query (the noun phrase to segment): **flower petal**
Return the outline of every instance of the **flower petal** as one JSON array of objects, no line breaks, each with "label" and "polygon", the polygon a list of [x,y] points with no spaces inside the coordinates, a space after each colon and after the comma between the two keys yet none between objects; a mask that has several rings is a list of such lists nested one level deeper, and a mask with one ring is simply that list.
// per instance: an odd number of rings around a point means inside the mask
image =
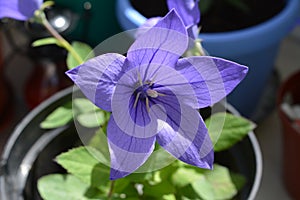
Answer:
[{"label": "flower petal", "polygon": [[114,119],[112,115],[108,124],[107,132],[109,148],[111,160],[111,170],[110,179],[113,180],[126,176],[133,172],[141,166],[148,158],[154,150],[154,145],[156,138],[156,136],[147,137],[143,138],[133,136],[136,134],[140,136],[142,133],[137,133],[135,129],[131,130],[131,135],[128,135],[125,130],[120,129],[116,122],[115,123]]},{"label": "flower petal", "polygon": [[[195,40],[198,38],[199,33],[198,26],[196,25],[189,25],[191,26],[187,26],[187,28],[188,34],[190,38],[190,39],[193,41],[189,43],[192,43],[192,48],[194,45]],[[190,44],[189,46],[191,46]]]},{"label": "flower petal", "polygon": [[198,106],[195,108],[201,108],[205,107],[210,106],[224,98],[240,83],[242,79],[246,76],[248,69],[247,67],[224,59],[207,56],[199,56],[195,57],[184,58],[179,60],[175,69],[183,75],[192,87],[195,93],[198,100]]},{"label": "flower petal", "polygon": [[32,17],[33,17],[34,13],[35,10],[39,9],[43,2],[43,0],[0,0],[0,18],[8,17],[11,18],[19,20],[26,20]]},{"label": "flower petal", "polygon": [[178,71],[174,68],[170,67],[162,67],[155,71],[149,69],[149,74],[153,77],[155,77],[153,86],[153,90],[157,91],[161,95],[157,97],[157,98],[153,100],[155,103],[159,103],[158,101],[164,102],[163,106],[167,106],[167,103],[180,110],[180,104],[184,104],[194,108],[198,108],[198,102],[196,94],[192,86],[185,76]]},{"label": "flower petal", "polygon": [[163,19],[160,17],[154,17],[147,19],[145,23],[140,26],[136,31],[135,36],[135,38],[137,38],[141,35],[145,33],[147,31],[152,27],[157,24],[160,19]]},{"label": "flower petal", "polygon": [[[187,31],[181,19],[173,9],[164,17],[153,27],[136,39],[136,40],[129,49],[127,54],[128,66],[129,67],[127,70],[145,65],[153,67],[158,67],[168,65],[175,65],[179,57],[184,53],[188,46],[188,40]],[[152,66],[152,64],[156,65],[157,66]]]},{"label": "flower petal", "polygon": [[[142,138],[145,137],[151,137],[157,133],[157,121],[155,117],[149,109],[153,104],[151,102],[147,103],[145,98],[141,98],[137,93],[136,88],[137,83],[138,85],[137,77],[137,73],[135,69],[131,69],[133,70],[128,71],[121,76],[116,85],[114,91],[112,98],[111,105],[113,116],[114,114],[114,119],[119,128],[126,132],[129,136],[135,134],[134,136]],[[135,135],[138,133],[140,135]]]},{"label": "flower petal", "polygon": [[167,3],[169,10],[174,9],[178,12],[179,16],[183,19],[185,26],[195,25],[199,23],[200,19],[200,12],[198,4],[199,0],[167,0]]},{"label": "flower petal", "polygon": [[174,121],[173,125],[174,124],[180,124],[180,126],[176,127],[177,131],[171,125],[164,122],[160,120],[159,132],[157,136],[157,142],[167,151],[175,157],[180,160],[186,163],[199,167],[203,168],[212,169],[213,162],[214,158],[213,148],[212,143],[209,137],[207,129],[199,113],[195,110],[188,106],[183,106],[182,110],[185,110],[182,114],[181,121],[176,121],[177,119],[173,117],[173,115],[168,115],[169,120]]},{"label": "flower petal", "polygon": [[111,111],[111,105],[112,95],[114,91],[117,82],[122,74],[122,68],[124,63],[125,57],[119,54],[113,53],[108,53],[91,59],[76,68],[70,70],[65,73],[74,81],[74,82],[81,90],[89,100],[99,107],[107,111]]}]

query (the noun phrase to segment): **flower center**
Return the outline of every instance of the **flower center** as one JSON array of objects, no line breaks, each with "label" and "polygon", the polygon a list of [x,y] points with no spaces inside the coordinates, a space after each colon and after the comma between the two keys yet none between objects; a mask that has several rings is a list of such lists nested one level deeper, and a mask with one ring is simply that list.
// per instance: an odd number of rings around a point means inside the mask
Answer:
[{"label": "flower center", "polygon": [[158,95],[157,91],[153,90],[152,85],[154,84],[149,84],[149,82],[147,82],[141,86],[138,87],[135,91],[135,96],[139,98],[140,99],[145,99],[149,97],[155,98],[159,96]]},{"label": "flower center", "polygon": [[156,98],[159,96],[164,96],[163,94],[159,93],[155,90],[153,88],[153,81],[146,81],[143,84],[140,78],[141,77],[138,77],[139,81],[137,84],[138,86],[136,89],[134,93],[135,97],[134,108],[136,107],[139,100],[145,101],[147,111],[149,112],[150,111],[149,102],[149,98]]}]

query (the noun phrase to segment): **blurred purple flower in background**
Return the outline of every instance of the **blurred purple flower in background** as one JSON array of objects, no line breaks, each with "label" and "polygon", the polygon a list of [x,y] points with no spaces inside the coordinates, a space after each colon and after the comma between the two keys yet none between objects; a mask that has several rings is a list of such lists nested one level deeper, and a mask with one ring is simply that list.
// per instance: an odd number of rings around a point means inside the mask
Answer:
[{"label": "blurred purple flower in background", "polygon": [[[175,9],[183,21],[183,22],[187,29],[189,37],[193,39],[196,39],[198,35],[198,24],[200,21],[200,10],[198,4],[199,0],[167,0],[167,5],[169,10]],[[154,17],[147,19],[145,23],[141,26],[140,27],[136,35],[138,36],[145,32],[146,29],[155,25],[161,18],[162,17]]]},{"label": "blurred purple flower in background", "polygon": [[98,56],[67,72],[67,74],[82,91],[89,100],[102,109],[112,113],[107,129],[107,133],[111,162],[111,171],[110,178],[114,180],[125,176],[133,172],[144,164],[153,151],[156,142],[167,151],[179,160],[198,167],[211,169],[213,164],[213,147],[206,127],[197,109],[212,105],[222,99],[235,88],[238,83],[244,78],[247,72],[247,67],[222,59],[206,56],[197,56],[179,59],[188,47],[189,39],[186,26],[175,10],[172,10],[154,26],[142,35],[132,44],[127,53],[127,57],[114,53],[110,53]]},{"label": "blurred purple flower in background", "polygon": [[193,25],[197,25],[200,21],[200,12],[198,4],[199,0],[167,0],[167,3],[169,10],[175,9],[178,13],[180,17],[181,17],[183,21],[185,26],[188,27]]},{"label": "blurred purple flower in background", "polygon": [[34,16],[34,11],[39,9],[43,3],[43,0],[0,0],[0,18],[6,18],[4,17],[20,20],[25,20],[29,19]]}]

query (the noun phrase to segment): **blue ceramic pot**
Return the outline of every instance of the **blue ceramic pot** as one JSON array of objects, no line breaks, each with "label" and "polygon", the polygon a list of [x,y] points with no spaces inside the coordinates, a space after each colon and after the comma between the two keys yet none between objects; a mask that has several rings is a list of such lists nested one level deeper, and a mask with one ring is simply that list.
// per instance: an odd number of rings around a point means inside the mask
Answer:
[{"label": "blue ceramic pot", "polygon": [[[243,82],[236,88],[234,92],[229,95],[228,100],[232,104],[244,115],[251,118],[254,113],[262,95],[270,75],[273,69],[281,40],[291,31],[299,16],[300,8],[299,0],[287,0],[285,8],[278,14],[274,17],[258,25],[235,31],[219,33],[210,33],[200,34],[199,36],[203,41],[203,47],[207,50],[210,55],[226,58],[237,62],[249,66],[249,73]],[[131,6],[130,0],[117,0],[117,15],[120,25],[125,30],[136,28],[142,24],[147,19]]]}]

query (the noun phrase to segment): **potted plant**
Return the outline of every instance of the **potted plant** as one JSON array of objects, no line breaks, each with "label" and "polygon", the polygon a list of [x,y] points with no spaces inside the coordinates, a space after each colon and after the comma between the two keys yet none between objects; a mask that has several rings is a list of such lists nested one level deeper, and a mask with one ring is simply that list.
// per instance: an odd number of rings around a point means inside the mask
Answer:
[{"label": "potted plant", "polygon": [[[248,70],[246,66],[220,58],[208,56],[187,56],[194,53],[201,53],[198,41],[189,37],[191,33],[176,9],[172,10],[153,27],[141,30],[139,37],[132,43],[126,52],[126,57],[118,53],[107,53],[96,57],[92,54],[87,56],[91,49],[81,43],[70,44],[50,26],[44,14],[44,9],[53,3],[35,0],[32,7],[24,6],[23,2],[15,2],[16,10],[5,10],[5,15],[26,19],[25,13],[45,26],[54,37],[37,40],[32,45],[57,44],[70,52],[67,61],[69,69],[66,73],[80,89],[87,99],[78,98],[78,91],[57,94],[52,101],[46,102],[31,113],[23,123],[24,127],[19,126],[9,143],[1,164],[1,190],[10,192],[1,193],[2,197],[19,198],[21,193],[26,194],[25,198],[40,198],[31,189],[37,187],[42,198],[47,199],[174,199],[224,199],[233,198],[244,184],[246,179],[233,171],[244,166],[257,167],[255,174],[247,177],[255,181],[248,186],[247,192],[240,194],[241,198],[253,198],[258,187],[261,170],[261,159],[258,149],[254,155],[250,153],[248,160],[252,158],[256,161],[250,165],[240,160],[228,162],[229,154],[225,154],[225,159],[217,158],[218,162],[228,166],[232,165],[233,172],[214,162],[214,152],[230,149],[250,132],[256,126],[247,119],[225,112],[227,110],[234,112],[231,108],[217,103],[234,89],[245,76]],[[69,174],[53,174],[41,178],[36,186],[36,178],[57,170],[52,168],[48,171],[49,156],[62,166]],[[86,146],[72,149],[57,156],[63,149],[81,144]],[[74,118],[80,140],[74,136],[74,126],[70,122]],[[256,149],[258,147],[253,136],[248,136]],[[13,148],[21,160],[13,158]],[[10,176],[13,169],[17,169],[17,176]],[[41,130],[42,135],[35,135],[41,127],[48,130]],[[240,158],[240,150],[231,153]],[[31,137],[21,134],[27,130]],[[25,142],[24,149],[17,141]],[[73,107],[71,107],[70,98],[72,94]],[[243,148],[247,147],[247,143],[242,143]],[[52,108],[47,110],[48,105]],[[15,166],[12,162],[17,161]]]},{"label": "potted plant", "polygon": [[[250,68],[249,74],[243,82],[228,98],[231,103],[244,115],[248,117],[252,117],[274,66],[276,57],[281,40],[286,36],[293,27],[299,15],[299,1],[295,0],[279,1],[275,1],[284,4],[281,11],[277,9],[278,13],[273,13],[273,17],[266,18],[261,22],[257,24],[252,24],[245,28],[247,19],[241,19],[240,14],[232,13],[240,9],[232,8],[232,6],[223,7],[227,2],[237,2],[237,7],[242,7],[240,10],[245,10],[253,18],[260,18],[259,12],[266,13],[271,10],[267,1],[256,3],[260,5],[266,2],[267,8],[263,11],[249,10],[250,6],[246,2],[255,3],[252,1],[216,1],[200,0],[200,11],[201,9],[201,3],[214,4],[221,3],[221,6],[210,6],[218,9],[201,15],[200,26],[203,21],[203,26],[200,31],[199,38],[203,40],[202,44],[209,54],[225,58],[248,65]],[[164,13],[168,10],[165,0],[149,1],[119,0],[117,3],[117,14],[120,25],[126,30],[136,28],[143,24],[146,20],[145,16],[149,17],[158,16]],[[209,18],[217,15],[220,10],[224,11],[220,14],[222,18],[231,17],[227,22],[231,27],[224,30],[217,30],[213,27],[223,27],[225,24],[212,24],[213,19]],[[236,29],[232,29],[237,22],[233,19],[237,19],[244,27]],[[275,7],[276,3],[272,1]],[[160,6],[154,6],[155,4]]]},{"label": "potted plant", "polygon": [[[82,141],[77,133],[76,127],[72,120],[68,123],[58,128],[50,129],[44,129],[39,126],[48,116],[60,107],[71,102],[72,98],[75,94],[78,98],[82,98],[82,94],[78,90],[73,94],[73,86],[57,93],[45,101],[29,113],[16,128],[5,147],[1,158],[0,183],[1,199],[5,200],[22,199],[41,199],[37,189],[37,181],[42,177],[54,173],[65,173],[64,169],[53,161],[61,152],[67,152],[68,150],[82,145]],[[226,166],[234,172],[242,175],[247,181],[243,188],[239,192],[239,199],[254,199],[260,184],[262,169],[261,152],[254,133],[250,132],[242,141],[240,141],[228,150],[216,153],[218,163]],[[227,110],[233,114],[238,115],[237,111],[229,105],[226,105]],[[84,133],[91,137],[96,129],[84,129],[89,131]],[[62,116],[66,116],[64,113]]]}]

